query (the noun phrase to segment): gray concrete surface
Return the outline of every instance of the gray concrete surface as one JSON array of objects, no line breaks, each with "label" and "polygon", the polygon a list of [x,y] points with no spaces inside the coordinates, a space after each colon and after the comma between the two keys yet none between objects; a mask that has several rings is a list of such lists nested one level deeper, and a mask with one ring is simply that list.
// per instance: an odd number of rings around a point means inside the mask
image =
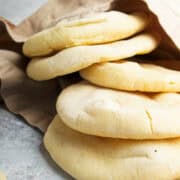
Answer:
[{"label": "gray concrete surface", "polygon": [[43,135],[37,130],[31,127],[23,121],[23,119],[19,117],[14,115],[6,110],[4,107],[0,106],[0,168],[6,175],[8,180],[71,180],[73,179],[69,176],[53,162],[43,146],[42,141]]}]

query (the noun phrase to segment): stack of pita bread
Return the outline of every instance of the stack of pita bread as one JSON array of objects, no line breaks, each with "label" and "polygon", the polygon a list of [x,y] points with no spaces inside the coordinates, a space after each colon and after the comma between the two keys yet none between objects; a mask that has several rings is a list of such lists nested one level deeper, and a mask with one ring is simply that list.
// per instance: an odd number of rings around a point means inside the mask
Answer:
[{"label": "stack of pita bread", "polygon": [[24,54],[32,58],[27,67],[27,73],[30,78],[38,81],[51,79],[78,71],[84,81],[72,85],[64,89],[60,94],[57,100],[57,115],[54,119],[46,132],[44,140],[45,146],[56,163],[75,178],[85,180],[170,180],[180,178],[180,137],[180,96],[178,92],[180,92],[180,62],[177,60],[155,60],[145,59],[142,55],[150,53],[157,48],[160,43],[160,35],[155,32],[147,30],[151,20],[150,15],[142,12],[137,12],[130,14],[126,14],[115,11],[106,12],[63,20],[56,25],[33,36],[25,42],[23,48]]}]

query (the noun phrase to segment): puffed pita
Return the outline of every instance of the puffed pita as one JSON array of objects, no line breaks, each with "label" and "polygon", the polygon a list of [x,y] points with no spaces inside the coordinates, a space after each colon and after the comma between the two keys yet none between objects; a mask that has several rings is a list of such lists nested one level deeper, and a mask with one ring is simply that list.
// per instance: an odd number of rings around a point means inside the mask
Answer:
[{"label": "puffed pita", "polygon": [[4,174],[0,171],[0,180],[6,180],[6,178]]},{"label": "puffed pita", "polygon": [[180,94],[176,93],[140,93],[121,91],[100,87],[85,82],[81,82],[70,86],[64,89],[58,97],[56,107],[58,113],[64,123],[73,129],[87,134],[105,137],[121,138],[126,139],[160,139],[176,137],[180,137]]},{"label": "puffed pita", "polygon": [[99,137],[86,135],[73,130],[69,128],[62,122],[57,115],[49,127],[45,135],[44,141],[46,149],[50,154],[53,160],[62,168],[70,174],[76,179],[81,180],[171,180],[180,178],[180,139],[161,140],[157,141],[158,140],[150,141],[151,140],[143,141],[124,140],[109,138],[101,138]]},{"label": "puffed pita", "polygon": [[95,63],[109,61],[115,61],[126,58],[131,57],[138,54],[146,54],[152,51],[158,46],[160,38],[158,34],[154,34],[147,32],[149,33],[144,33],[131,38],[126,40],[123,40],[107,44],[99,45],[83,46],[79,46],[65,49],[54,55],[49,57],[43,57],[35,58],[31,60],[27,67],[27,73],[29,77],[35,80],[46,80],[50,79],[75,72],[87,67]]},{"label": "puffed pita", "polygon": [[74,46],[83,45],[96,44],[110,42],[121,39],[126,38],[140,31],[145,29],[145,28],[149,23],[150,19],[150,15],[142,12],[136,12],[130,15],[121,12],[115,11],[106,12],[87,15],[83,18],[78,16],[70,19],[68,18],[61,21],[55,26],[38,33],[28,39],[23,46],[23,50],[24,54],[30,57],[47,55],[53,52],[56,52],[62,49]]},{"label": "puffed pita", "polygon": [[[154,92],[180,92],[180,60],[155,60],[143,62],[128,61],[128,59],[124,61],[109,62],[96,64],[95,64],[80,71],[82,77],[90,82],[101,86],[115,89],[131,91]],[[178,66],[179,70],[176,70]]]}]

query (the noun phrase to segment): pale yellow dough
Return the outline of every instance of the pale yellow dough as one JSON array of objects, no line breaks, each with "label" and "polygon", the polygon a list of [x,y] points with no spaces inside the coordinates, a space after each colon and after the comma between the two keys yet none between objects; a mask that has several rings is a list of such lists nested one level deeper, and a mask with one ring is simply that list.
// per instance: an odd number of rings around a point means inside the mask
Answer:
[{"label": "pale yellow dough", "polygon": [[46,80],[78,71],[91,65],[95,63],[102,62],[111,61],[115,61],[126,58],[131,57],[138,54],[146,54],[150,52],[155,49],[158,45],[159,41],[159,36],[156,34],[144,33],[133,37],[127,40],[123,40],[107,44],[100,45],[86,46],[81,46],[69,48],[61,51],[55,55],[49,57],[35,58],[31,60],[27,67],[27,73],[29,77],[35,80]]},{"label": "pale yellow dough", "polygon": [[163,140],[155,141],[135,141],[106,138],[100,138],[79,133],[69,128],[63,124],[59,117],[56,116],[45,135],[44,141],[46,149],[48,150],[51,156],[56,163],[75,178],[79,180],[174,180],[180,178],[180,139]]},{"label": "pale yellow dough", "polygon": [[100,13],[92,15],[87,15],[85,18],[75,17],[75,20],[67,19],[60,22],[55,26],[36,34],[27,40],[23,46],[23,50],[24,54],[30,57],[37,56],[41,56],[49,54],[60,50],[69,47],[80,45],[84,45],[104,43],[126,38],[144,29],[148,24],[150,19],[149,15],[140,12],[138,13],[134,13],[130,15],[116,11],[112,11],[108,12]]},{"label": "pale yellow dough", "polygon": [[4,174],[4,172],[3,174],[0,170],[0,180],[6,180],[6,178]]},{"label": "pale yellow dough", "polygon": [[117,89],[122,90],[134,91],[153,92],[180,92],[180,60],[157,60],[147,61],[146,63],[129,61],[110,62],[95,64],[85,69],[81,70],[80,75],[85,79],[97,85],[105,87]]},{"label": "pale yellow dough", "polygon": [[85,82],[81,82],[65,88],[60,95],[57,100],[56,108],[59,115],[64,123],[73,129],[88,134],[106,137],[133,139],[158,139],[176,137],[180,137],[180,94],[176,93],[155,93],[157,94],[149,93],[135,93],[122,91],[118,91],[95,86]]}]

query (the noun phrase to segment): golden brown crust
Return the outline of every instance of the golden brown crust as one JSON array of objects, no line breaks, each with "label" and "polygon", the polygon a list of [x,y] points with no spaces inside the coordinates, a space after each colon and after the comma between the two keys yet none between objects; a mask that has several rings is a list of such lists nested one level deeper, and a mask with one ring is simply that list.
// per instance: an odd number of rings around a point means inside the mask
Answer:
[{"label": "golden brown crust", "polygon": [[[95,64],[80,71],[80,73],[83,78],[94,84],[99,85],[105,87],[121,90],[133,91],[152,92],[180,92],[180,60],[158,60],[146,61],[146,63],[142,62],[137,62],[125,60],[125,61],[114,62],[110,62]],[[176,68],[179,67],[179,70]]]},{"label": "golden brown crust", "polygon": [[179,119],[180,115],[180,93],[159,93],[153,94],[128,92],[124,91],[118,91],[92,85],[86,82],[82,82],[70,86],[63,90],[57,100],[56,108],[58,113],[61,117],[62,121],[70,127],[76,130],[87,134],[96,135],[104,137],[122,138],[129,139],[159,139],[176,137],[180,137],[180,123]]},{"label": "golden brown crust", "polygon": [[46,80],[78,71],[91,65],[95,63],[103,62],[108,61],[115,61],[126,58],[131,57],[135,55],[142,54],[146,54],[152,51],[158,46],[159,42],[159,37],[157,34],[147,33],[143,33],[126,40],[123,40],[107,44],[88,46],[80,46],[66,49],[61,51],[55,55],[49,57],[35,58],[31,60],[27,67],[27,73],[29,77],[35,80]]},{"label": "golden brown crust", "polygon": [[59,117],[56,116],[45,135],[44,142],[46,148],[55,162],[62,168],[69,173],[75,178],[81,180],[107,180],[111,179],[116,180],[160,180],[168,180],[180,178],[180,140],[178,139],[151,141],[135,141],[96,137],[83,134],[74,131],[63,124]]},{"label": "golden brown crust", "polygon": [[53,52],[56,52],[62,49],[69,47],[80,45],[84,45],[104,43],[110,42],[121,39],[126,38],[142,30],[146,27],[149,22],[149,16],[144,13],[135,13],[131,15],[126,14],[116,11],[109,11],[111,12],[106,12],[93,15],[81,19],[73,20],[66,20],[62,21],[53,27],[36,34],[26,41],[23,47],[24,54],[30,57],[47,55]]}]

